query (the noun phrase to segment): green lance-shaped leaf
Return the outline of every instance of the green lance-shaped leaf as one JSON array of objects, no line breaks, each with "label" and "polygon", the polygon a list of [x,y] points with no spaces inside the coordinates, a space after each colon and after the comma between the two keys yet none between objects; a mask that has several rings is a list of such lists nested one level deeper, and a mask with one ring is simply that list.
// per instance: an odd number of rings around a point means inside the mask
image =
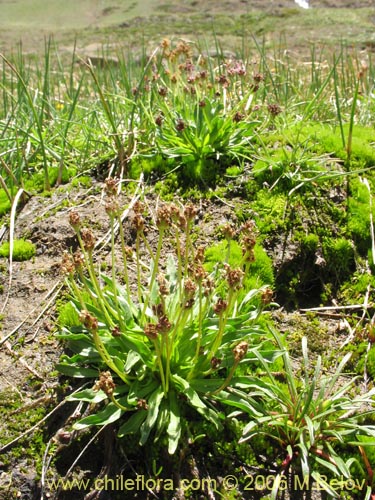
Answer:
[{"label": "green lance-shaped leaf", "polygon": [[121,417],[124,412],[113,403],[109,403],[104,409],[100,411],[93,415],[84,418],[74,424],[73,428],[76,430],[80,430],[94,425],[99,426],[107,425],[112,423],[116,421]]},{"label": "green lance-shaped leaf", "polygon": [[137,413],[132,414],[120,428],[118,432],[118,437],[122,437],[129,434],[134,434],[139,431],[141,427],[147,416],[147,410],[141,409],[136,412]]},{"label": "green lance-shaped leaf", "polygon": [[173,454],[176,450],[181,434],[181,427],[180,410],[178,401],[176,393],[173,391],[169,391],[169,401],[170,419],[169,424],[167,429],[168,439],[168,453]]},{"label": "green lance-shaped leaf", "polygon": [[158,417],[160,404],[162,400],[164,395],[163,389],[160,385],[151,395],[148,401],[148,412],[146,420],[143,423],[141,427],[141,433],[140,444],[143,445],[145,444],[148,438],[150,433],[156,422]]},{"label": "green lance-shaped leaf", "polygon": [[60,363],[56,365],[56,369],[61,373],[68,376],[75,378],[94,378],[98,376],[98,371],[90,368],[86,368],[79,366],[72,365],[68,363]]}]

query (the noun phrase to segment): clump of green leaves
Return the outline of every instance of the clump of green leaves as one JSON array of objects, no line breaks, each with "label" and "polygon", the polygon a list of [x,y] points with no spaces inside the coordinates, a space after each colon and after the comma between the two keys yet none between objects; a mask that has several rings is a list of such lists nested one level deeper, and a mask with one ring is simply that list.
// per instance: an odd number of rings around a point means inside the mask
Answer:
[{"label": "clump of green leaves", "polygon": [[[99,405],[92,413],[74,425],[79,429],[93,425],[104,425],[121,419],[119,437],[131,433],[139,433],[139,442],[143,446],[151,437],[167,436],[169,453],[175,451],[187,425],[186,412],[193,410],[211,422],[216,429],[220,428],[225,404],[248,408],[243,393],[232,394],[229,390],[239,384],[242,389],[246,383],[236,377],[237,368],[255,358],[252,348],[259,347],[263,332],[258,323],[262,308],[271,301],[272,293],[268,288],[250,290],[240,301],[244,277],[254,259],[255,234],[253,222],[242,225],[241,232],[242,258],[237,268],[221,262],[210,274],[204,267],[204,249],[194,247],[190,236],[196,214],[196,206],[189,204],[180,208],[173,204],[160,206],[154,216],[157,234],[157,244],[153,249],[146,237],[146,223],[145,205],[139,201],[134,205],[132,223],[135,236],[135,249],[127,247],[122,227],[116,182],[107,180],[107,210],[111,224],[111,275],[99,274],[92,258],[95,242],[92,230],[82,227],[78,213],[71,212],[70,221],[77,235],[80,250],[73,255],[65,254],[63,265],[72,296],[72,304],[80,317],[81,327],[65,326],[58,337],[68,341],[74,356],[65,356],[58,366],[63,373],[77,377],[91,377],[97,380],[93,388],[85,390],[69,398]],[[119,229],[121,259],[118,260],[115,248],[115,228]],[[262,298],[260,306],[244,307],[258,293]],[[165,250],[168,241],[174,247],[166,257]],[[130,265],[135,271],[135,284],[130,278]]]},{"label": "clump of green leaves", "polygon": [[275,478],[270,498],[276,500],[279,490],[289,484],[288,478],[295,476],[299,477],[300,483],[310,488],[312,481],[317,480],[322,488],[336,499],[338,494],[330,487],[330,483],[322,480],[322,475],[331,474],[337,477],[352,478],[351,469],[354,458],[344,462],[335,448],[335,443],[363,448],[367,443],[359,439],[360,435],[375,437],[375,426],[365,423],[366,413],[364,409],[372,406],[375,388],[362,395],[352,396],[357,378],[349,376],[347,381],[343,373],[350,356],[350,352],[345,356],[332,374],[324,374],[320,355],[317,359],[313,370],[308,355],[306,338],[302,338],[302,376],[295,375],[290,355],[283,345],[282,340],[276,331],[272,330],[277,345],[280,350],[283,362],[282,379],[272,371],[272,366],[258,353],[258,358],[264,370],[264,376],[254,379],[254,388],[249,397],[254,410],[250,413],[251,422],[244,428],[241,442],[249,441],[260,434],[264,435],[276,445],[281,463]]},{"label": "clump of green leaves", "polygon": [[242,59],[222,60],[219,57],[216,65],[201,54],[194,51],[190,43],[181,40],[175,47],[169,40],[164,40],[161,45],[158,58],[148,79],[148,88],[151,94],[152,107],[147,110],[149,125],[152,134],[150,143],[154,146],[148,154],[160,154],[165,160],[174,160],[174,167],[181,166],[181,172],[184,182],[196,182],[213,183],[220,172],[224,172],[229,162],[240,166],[245,159],[249,159],[256,127],[259,123],[252,114],[253,99],[263,80],[263,75],[249,75],[247,66]]},{"label": "clump of green leaves", "polygon": [[[36,253],[36,249],[35,245],[31,242],[27,240],[21,239],[14,239],[13,242],[13,248],[12,257],[14,261],[23,261],[30,260]],[[10,242],[4,242],[0,247],[0,257],[9,257],[10,253]]]}]

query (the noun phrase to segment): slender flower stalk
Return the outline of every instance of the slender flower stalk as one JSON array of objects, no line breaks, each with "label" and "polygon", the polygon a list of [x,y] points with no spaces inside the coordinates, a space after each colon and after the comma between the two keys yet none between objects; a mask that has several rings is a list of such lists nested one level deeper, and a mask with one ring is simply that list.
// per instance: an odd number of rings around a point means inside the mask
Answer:
[{"label": "slender flower stalk", "polygon": [[141,315],[142,320],[144,319],[148,305],[149,305],[150,298],[158,272],[159,261],[160,259],[165,229],[160,227],[158,242],[155,257],[153,264],[152,273],[149,285],[149,292],[146,296],[143,307],[142,316]]},{"label": "slender flower stalk", "polygon": [[140,237],[139,232],[137,232],[136,239],[136,258],[137,278],[137,284],[138,302],[141,303],[142,301],[142,289],[141,272],[140,251]]},{"label": "slender flower stalk", "polygon": [[157,363],[159,368],[159,372],[162,385],[164,394],[166,396],[168,392],[169,388],[169,381],[168,372],[167,374],[167,378],[164,372],[164,368],[163,364],[162,355],[157,339],[155,339],[152,341],[155,348],[156,355],[157,357]]},{"label": "slender flower stalk", "polygon": [[241,361],[246,355],[248,348],[247,342],[240,342],[233,350],[234,358],[234,362],[226,378],[220,386],[220,387],[211,393],[211,395],[215,395],[219,393],[227,387],[230,383],[237,368]]},{"label": "slender flower stalk", "polygon": [[198,334],[196,350],[195,356],[193,361],[193,365],[194,365],[198,358],[200,354],[201,348],[202,339],[203,331],[203,306],[202,301],[203,303],[202,290],[202,285],[203,284],[199,283],[198,294]]},{"label": "slender flower stalk", "polygon": [[128,269],[128,263],[127,250],[125,242],[124,232],[120,214],[119,211],[117,215],[118,219],[119,229],[121,248],[122,257],[123,261],[123,265],[122,269],[123,269],[125,285],[126,289],[127,297],[131,297],[129,278]]},{"label": "slender flower stalk", "polygon": [[116,267],[115,244],[115,217],[116,207],[114,211],[110,210],[109,213],[111,229],[111,270],[113,287],[112,288],[116,311],[117,311],[117,316],[121,330],[125,329],[124,326],[122,315],[119,304],[118,297],[118,293],[116,284],[117,280],[116,275]]},{"label": "slender flower stalk", "polygon": [[182,291],[182,284],[183,280],[182,275],[183,272],[182,257],[181,249],[180,234],[178,229],[177,226],[174,226],[175,242],[176,245],[177,263],[178,289],[179,287],[178,292],[180,297],[181,297]]},{"label": "slender flower stalk", "polygon": [[142,240],[149,254],[152,261],[155,262],[155,257],[153,253],[152,249],[146,237],[145,236],[144,232],[141,233],[142,239]]},{"label": "slender flower stalk", "polygon": [[[94,242],[92,233],[89,230],[85,231],[83,237],[80,230],[79,225],[72,223],[73,214],[71,218],[71,224],[75,232],[85,261],[87,265],[87,269],[89,274],[90,279],[95,289],[96,294],[96,298],[105,315],[108,322],[113,328],[114,325],[110,315],[113,311],[106,302],[101,291],[101,288],[96,275],[93,259],[93,254]],[[108,313],[107,307],[110,311]]]},{"label": "slender flower stalk", "polygon": [[117,367],[112,358],[105,347],[102,341],[98,332],[98,323],[96,318],[91,315],[88,311],[82,310],[80,316],[85,326],[90,332],[92,335],[95,346],[104,363],[125,383],[128,384],[128,379],[124,372]]},{"label": "slender flower stalk", "polygon": [[235,294],[234,290],[230,290],[228,296],[227,301],[225,307],[219,313],[219,323],[218,332],[216,337],[212,345],[210,350],[207,355],[207,359],[210,363],[210,361],[216,354],[218,349],[221,345],[227,322],[230,313],[232,309],[233,303],[235,299]]}]

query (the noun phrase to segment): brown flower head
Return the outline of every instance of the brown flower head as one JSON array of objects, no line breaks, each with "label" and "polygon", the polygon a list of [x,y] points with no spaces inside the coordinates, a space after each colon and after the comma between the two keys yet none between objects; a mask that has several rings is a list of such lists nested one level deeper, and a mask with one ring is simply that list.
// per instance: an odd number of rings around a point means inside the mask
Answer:
[{"label": "brown flower head", "polygon": [[80,320],[86,328],[90,331],[97,331],[98,329],[98,319],[86,310],[81,310],[79,317]]},{"label": "brown flower head", "polygon": [[118,213],[119,209],[119,204],[117,199],[113,197],[110,197],[108,201],[106,202],[105,207],[106,212],[110,217],[114,216]]},{"label": "brown flower head", "polygon": [[217,79],[218,83],[225,88],[229,86],[229,81],[226,75],[224,74],[222,74],[217,77]]},{"label": "brown flower head", "polygon": [[134,203],[133,208],[134,213],[139,214],[143,214],[143,213],[145,209],[145,204],[142,202],[138,200]]},{"label": "brown flower head", "polygon": [[105,181],[105,191],[106,195],[112,197],[112,196],[116,197],[118,193],[118,186],[119,184],[117,180],[113,178],[107,178]]},{"label": "brown flower head", "polygon": [[241,240],[243,248],[246,251],[251,251],[254,249],[256,242],[256,240],[255,235],[244,235]]},{"label": "brown flower head", "polygon": [[159,113],[155,118],[155,122],[157,126],[161,127],[163,125],[164,117],[162,113]]},{"label": "brown flower head", "polygon": [[203,292],[204,296],[208,297],[214,290],[215,286],[215,284],[214,280],[210,277],[208,276],[207,278],[203,280],[202,284],[204,292],[203,290]]},{"label": "brown flower head", "polygon": [[137,408],[139,409],[148,410],[148,407],[147,400],[142,398],[137,400]]},{"label": "brown flower head", "polygon": [[[195,69],[193,62],[190,59],[186,59],[185,63],[179,66],[181,70],[187,72],[185,73],[190,73],[194,71]],[[189,47],[189,49],[189,51],[185,54],[189,55],[191,52]]]},{"label": "brown flower head", "polygon": [[201,246],[197,248],[195,256],[195,261],[199,263],[203,263],[205,258],[205,247],[203,246]]},{"label": "brown flower head", "polygon": [[267,108],[270,114],[274,117],[280,114],[282,110],[281,111],[281,107],[278,104],[274,103],[270,103],[272,104],[268,104]]},{"label": "brown flower head", "polygon": [[149,323],[145,326],[144,330],[144,334],[151,340],[156,340],[158,333],[157,325],[150,323]]},{"label": "brown flower head", "polygon": [[171,217],[173,221],[177,222],[180,214],[180,211],[178,207],[175,203],[170,203],[169,206]]},{"label": "brown flower head", "polygon": [[186,309],[191,309],[193,307],[195,300],[196,299],[193,298],[186,300],[183,306]]},{"label": "brown flower head", "polygon": [[243,258],[244,256],[244,261],[248,263],[251,263],[255,261],[255,254],[253,249],[250,249],[242,248]]},{"label": "brown flower head", "polygon": [[170,227],[172,223],[171,218],[171,210],[169,205],[165,204],[160,207],[159,208],[156,215],[156,224],[160,231],[160,229],[166,230],[165,229],[169,227]]},{"label": "brown flower head", "polygon": [[250,263],[255,261],[255,257],[254,246],[253,240],[249,237],[245,237],[242,242],[242,252],[244,259],[245,262]]},{"label": "brown flower head", "polygon": [[177,225],[181,231],[184,231],[186,229],[187,225],[187,221],[185,215],[181,213],[180,212],[177,221]]},{"label": "brown flower head", "polygon": [[248,262],[252,262],[255,260],[254,249],[256,242],[256,227],[254,221],[248,219],[241,229],[241,239],[243,255],[247,257],[244,259]]},{"label": "brown flower head", "polygon": [[81,235],[85,250],[89,252],[93,250],[95,246],[95,239],[93,234],[91,230],[87,228],[83,228],[81,232]]},{"label": "brown flower head", "polygon": [[184,215],[187,220],[187,221],[191,221],[195,219],[196,216],[198,211],[196,206],[194,204],[190,203],[189,203],[185,206],[184,211]]},{"label": "brown flower head", "polygon": [[75,267],[73,257],[66,251],[65,250],[62,257],[62,261],[60,265],[61,269],[64,274],[72,275],[75,271]]},{"label": "brown flower head", "polygon": [[203,283],[203,280],[207,277],[208,273],[207,272],[202,265],[198,264],[193,267],[193,275],[195,282],[199,283]]},{"label": "brown flower head", "polygon": [[221,298],[219,298],[216,303],[213,307],[213,311],[218,315],[222,315],[225,310],[226,310],[228,306],[228,302]]},{"label": "brown flower head", "polygon": [[183,119],[178,119],[176,123],[176,127],[177,131],[183,131],[186,127],[186,125]]},{"label": "brown flower head", "polygon": [[111,374],[109,371],[105,371],[100,373],[99,378],[94,387],[94,391],[102,390],[104,391],[106,395],[111,397],[113,394],[115,387],[116,387]]},{"label": "brown flower head", "polygon": [[246,355],[248,350],[248,343],[245,341],[241,341],[238,345],[234,347],[233,351],[234,357],[236,363],[240,362]]},{"label": "brown flower head", "polygon": [[169,39],[167,38],[163,38],[163,39],[160,44],[162,49],[165,50],[170,48],[171,43]]},{"label": "brown flower head", "polygon": [[216,357],[212,357],[210,363],[213,370],[217,369],[220,365],[222,361],[222,360]]},{"label": "brown flower head", "polygon": [[133,251],[131,247],[129,246],[125,246],[124,250],[125,252],[125,258],[129,260],[133,260]]},{"label": "brown flower head", "polygon": [[249,219],[241,226],[241,233],[244,234],[251,235],[255,235],[256,233],[256,225],[254,221]]},{"label": "brown flower head", "polygon": [[227,241],[231,240],[235,237],[236,233],[235,229],[228,223],[229,224],[225,224],[222,229],[222,233],[224,237]]},{"label": "brown flower head", "polygon": [[244,276],[244,272],[240,269],[239,268],[233,269],[227,264],[225,264],[226,279],[229,286],[229,288],[234,289],[232,290],[237,290],[241,289],[242,285],[242,281]]},{"label": "brown flower head", "polygon": [[185,279],[184,288],[185,297],[189,299],[194,297],[197,287],[195,283],[189,278]]},{"label": "brown flower head", "polygon": [[195,82],[197,78],[197,75],[193,74],[192,74],[187,77],[187,82],[190,84],[196,83]]},{"label": "brown flower head", "polygon": [[262,291],[261,296],[261,301],[263,305],[267,305],[271,303],[273,298],[273,292],[271,288],[267,287]]},{"label": "brown flower head", "polygon": [[119,326],[117,324],[116,326],[112,328],[111,333],[113,337],[120,337],[121,335],[121,331]]},{"label": "brown flower head", "polygon": [[258,73],[257,73],[253,75],[253,80],[257,83],[259,83],[264,80],[264,78],[262,74]]},{"label": "brown flower head", "polygon": [[169,288],[167,280],[166,280],[164,275],[161,272],[158,276],[157,281],[158,281],[159,291],[160,295],[164,296],[168,295],[169,291]]},{"label": "brown flower head", "polygon": [[172,325],[166,315],[161,315],[163,316],[160,316],[159,320],[156,326],[158,332],[162,334],[166,333],[170,331],[172,327]]},{"label": "brown flower head", "polygon": [[83,267],[85,262],[83,253],[79,250],[76,250],[73,255],[74,264],[76,269],[79,270]]},{"label": "brown flower head", "polygon": [[69,222],[72,227],[76,230],[79,230],[81,221],[80,222],[80,217],[78,213],[79,212],[73,211],[69,213]]},{"label": "brown flower head", "polygon": [[233,121],[236,123],[243,121],[245,117],[245,115],[239,111],[237,111],[233,117]]},{"label": "brown flower head", "polygon": [[152,310],[155,315],[159,318],[165,315],[165,309],[163,304],[161,303],[157,304],[152,305]]},{"label": "brown flower head", "polygon": [[145,222],[143,216],[139,214],[141,213],[136,212],[132,220],[132,224],[136,232],[142,232],[144,229],[144,224]]},{"label": "brown flower head", "polygon": [[166,87],[159,87],[158,90],[158,94],[163,97],[167,96],[168,90]]}]

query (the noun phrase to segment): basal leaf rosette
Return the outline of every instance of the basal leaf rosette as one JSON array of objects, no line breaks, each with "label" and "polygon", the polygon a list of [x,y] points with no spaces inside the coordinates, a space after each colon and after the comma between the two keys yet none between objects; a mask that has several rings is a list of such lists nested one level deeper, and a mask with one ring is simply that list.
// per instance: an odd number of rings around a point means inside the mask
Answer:
[{"label": "basal leaf rosette", "polygon": [[[132,222],[135,234],[133,249],[126,246],[116,190],[107,183],[107,206],[112,228],[111,245],[111,275],[100,273],[94,257],[95,241],[90,229],[84,228],[77,213],[72,212],[70,219],[79,243],[79,251],[64,254],[63,265],[71,295],[71,304],[76,316],[75,325],[61,328],[59,338],[66,341],[72,354],[63,356],[58,366],[60,372],[73,377],[95,379],[90,387],[67,398],[92,404],[90,413],[74,425],[76,429],[118,421],[118,436],[138,432],[140,445],[160,436],[167,436],[169,453],[174,453],[187,425],[186,413],[194,410],[198,418],[206,418],[219,430],[225,415],[225,404],[242,408],[247,405],[242,391],[246,385],[245,369],[238,369],[256,358],[254,352],[264,335],[258,321],[264,305],[271,300],[269,288],[250,290],[240,304],[238,298],[243,289],[243,278],[252,260],[251,245],[255,244],[253,223],[245,224],[240,230],[244,244],[242,265],[235,269],[225,262],[209,274],[204,267],[204,248],[195,248],[191,236],[197,210],[191,203],[181,208],[173,204],[160,206],[154,217],[158,235],[156,246],[146,239],[146,220],[145,205],[139,202],[133,207]],[[261,306],[250,303],[259,293],[263,299]],[[118,236],[120,251],[114,242]],[[167,254],[166,247],[174,249]]]}]

